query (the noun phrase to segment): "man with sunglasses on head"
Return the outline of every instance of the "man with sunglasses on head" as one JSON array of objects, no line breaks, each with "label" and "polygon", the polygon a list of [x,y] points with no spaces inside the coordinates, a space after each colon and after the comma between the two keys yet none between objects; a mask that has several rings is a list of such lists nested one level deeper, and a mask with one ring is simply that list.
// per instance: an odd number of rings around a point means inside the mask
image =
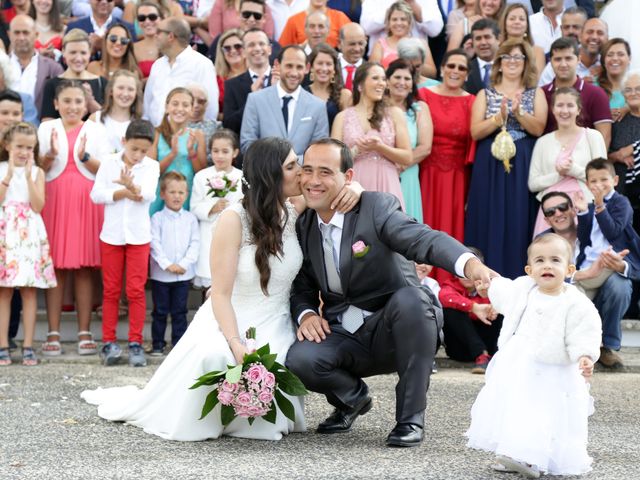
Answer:
[{"label": "man with sunglasses on head", "polygon": [[201,85],[206,90],[209,101],[205,114],[205,119],[216,120],[218,113],[218,101],[219,93],[216,78],[215,67],[207,57],[193,50],[189,44],[191,33],[188,23],[180,18],[170,17],[159,22],[156,38],[157,47],[163,56],[154,62],[148,77],[144,94],[143,117],[151,121],[154,126],[158,126],[163,118],[167,94],[175,87],[187,87],[193,84]]},{"label": "man with sunglasses on head", "polygon": [[[600,287],[593,301],[603,321],[603,333],[618,331],[613,336],[619,336],[619,326],[622,319],[629,306],[631,298],[631,277],[636,276],[640,265],[637,264],[638,251],[632,255],[628,255],[629,250],[618,252],[613,249],[609,249],[602,252],[598,260],[607,268],[615,271]],[[565,238],[574,248],[574,263],[580,266],[577,262],[583,258],[578,256],[587,248],[581,248],[578,236],[577,210],[570,196],[564,192],[554,191],[544,195],[541,200],[541,207],[546,222],[551,228],[540,234],[555,233]],[[622,367],[622,360],[616,352],[605,344],[601,351],[599,363],[609,368],[617,368]],[[588,268],[578,269],[571,279],[573,283],[597,278],[602,270],[597,261],[590,264]],[[594,246],[598,240],[595,235],[595,229],[591,230],[590,246]]]},{"label": "man with sunglasses on head", "polygon": [[[266,18],[266,8],[264,0],[241,0],[239,10],[240,22],[239,29],[244,32],[255,29],[265,32],[270,43],[271,51],[269,61],[272,65],[281,50],[281,45],[270,37],[265,30]],[[217,46],[220,36],[218,34],[213,40],[209,48],[207,56],[215,63],[216,58]]]},{"label": "man with sunglasses on head", "polygon": [[19,75],[15,89],[20,93],[28,97],[33,110],[33,116],[29,111],[28,105],[24,104],[24,120],[37,124],[39,123],[40,113],[42,107],[44,86],[47,80],[59,76],[63,71],[62,65],[47,57],[39,54],[35,48],[37,33],[34,20],[30,16],[24,15],[16,15],[10,23],[9,35],[12,49],[10,59]]},{"label": "man with sunglasses on head", "polygon": [[90,0],[91,14],[68,24],[66,31],[70,31],[76,27],[88,33],[90,37],[93,52],[92,59],[99,59],[103,38],[106,32],[112,25],[117,24],[123,25],[129,31],[134,42],[137,40],[135,29],[133,25],[114,16],[113,12],[115,4],[115,0]]},{"label": "man with sunglasses on head", "polygon": [[240,135],[244,111],[248,95],[252,93],[277,83],[279,79],[279,69],[272,69],[270,62],[270,57],[272,50],[269,39],[264,31],[254,28],[244,33],[243,40],[243,49],[247,64],[247,72],[225,81],[224,88],[223,111],[223,126],[234,131]]}]

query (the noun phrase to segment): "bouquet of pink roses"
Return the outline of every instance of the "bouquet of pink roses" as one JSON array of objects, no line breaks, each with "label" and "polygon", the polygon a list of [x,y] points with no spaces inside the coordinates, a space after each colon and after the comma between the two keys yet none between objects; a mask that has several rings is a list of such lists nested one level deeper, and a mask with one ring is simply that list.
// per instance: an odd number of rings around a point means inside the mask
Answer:
[{"label": "bouquet of pink roses", "polygon": [[212,177],[207,180],[209,188],[207,195],[211,195],[215,198],[224,198],[230,192],[234,192],[238,189],[237,181],[233,180],[227,176],[227,174],[223,172],[218,172]]},{"label": "bouquet of pink roses", "polygon": [[245,355],[243,362],[224,371],[212,371],[200,377],[191,389],[203,386],[214,386],[213,391],[208,394],[202,409],[201,419],[210,413],[216,405],[221,404],[221,423],[226,426],[237,417],[247,418],[250,425],[258,417],[275,424],[278,408],[290,421],[295,421],[295,413],[293,405],[283,393],[293,396],[304,395],[308,393],[300,379],[282,365],[276,362],[277,355],[270,352],[268,343],[255,351],[252,347],[255,343],[255,328],[251,327],[247,332],[247,345],[252,352]]}]

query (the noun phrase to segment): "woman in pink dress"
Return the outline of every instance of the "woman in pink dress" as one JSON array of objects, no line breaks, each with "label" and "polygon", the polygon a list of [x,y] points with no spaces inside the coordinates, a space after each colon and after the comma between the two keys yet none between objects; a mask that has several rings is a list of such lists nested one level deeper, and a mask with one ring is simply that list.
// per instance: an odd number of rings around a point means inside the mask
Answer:
[{"label": "woman in pink dress", "polygon": [[89,196],[100,161],[106,152],[106,133],[103,126],[90,120],[82,122],[87,110],[84,89],[80,81],[63,79],[57,86],[54,105],[61,118],[43,122],[38,129],[41,165],[46,174],[45,192],[47,201],[42,213],[50,244],[57,280],[57,287],[47,290],[46,294],[49,329],[47,340],[42,347],[44,356],[55,356],[61,353],[59,328],[65,282],[69,273],[74,275],[79,330],[78,354],[95,354],[98,348],[91,335],[90,326],[93,291],[93,269],[100,267],[100,248],[98,240],[103,221],[103,207],[93,204]]},{"label": "woman in pink dress", "polygon": [[342,141],[351,149],[354,159],[354,179],[361,183],[365,190],[393,193],[399,200],[404,210],[404,203],[397,165],[407,167],[412,164],[412,150],[404,112],[397,107],[389,107],[385,104],[384,95],[387,85],[385,71],[379,64],[368,62],[363,64],[356,70],[353,83],[353,106],[342,111],[335,118],[332,128],[332,137]]}]

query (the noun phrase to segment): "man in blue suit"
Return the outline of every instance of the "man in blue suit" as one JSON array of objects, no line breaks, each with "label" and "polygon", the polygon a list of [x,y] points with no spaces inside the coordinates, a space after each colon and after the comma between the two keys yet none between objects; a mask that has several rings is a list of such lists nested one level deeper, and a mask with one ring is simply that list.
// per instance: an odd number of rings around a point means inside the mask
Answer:
[{"label": "man in blue suit", "polygon": [[90,0],[91,14],[68,24],[66,32],[72,29],[77,28],[89,33],[94,55],[99,53],[102,47],[102,41],[107,30],[114,24],[121,24],[129,31],[134,41],[136,41],[135,29],[133,25],[120,19],[116,18],[112,15],[114,4],[114,0]]},{"label": "man in blue suit", "polygon": [[243,154],[253,142],[261,138],[274,136],[288,139],[292,143],[295,153],[300,158],[309,144],[318,139],[329,136],[328,120],[325,102],[300,87],[309,69],[305,52],[300,46],[291,45],[284,48],[279,55],[280,79],[278,83],[249,94],[243,116],[240,139]]}]

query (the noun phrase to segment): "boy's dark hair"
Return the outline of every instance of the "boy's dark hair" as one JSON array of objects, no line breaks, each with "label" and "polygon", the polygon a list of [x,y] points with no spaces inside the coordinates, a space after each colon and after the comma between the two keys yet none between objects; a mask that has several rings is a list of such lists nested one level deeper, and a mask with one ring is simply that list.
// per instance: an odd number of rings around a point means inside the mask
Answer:
[{"label": "boy's dark hair", "polygon": [[160,188],[161,192],[165,191],[168,183],[171,181],[181,181],[186,183],[188,189],[188,184],[187,180],[185,176],[179,172],[175,171],[170,171],[162,175],[160,182]]},{"label": "boy's dark hair", "polygon": [[149,141],[153,143],[155,135],[155,130],[153,126],[149,121],[140,119],[133,119],[130,123],[126,130],[125,135],[125,140],[138,139],[144,139]]},{"label": "boy's dark hair", "polygon": [[586,165],[585,170],[585,174],[588,181],[589,173],[592,170],[606,170],[610,173],[612,177],[616,176],[615,168],[612,162],[607,159],[603,158],[597,158],[592,160]]},{"label": "boy's dark hair", "polygon": [[541,208],[547,200],[551,198],[557,197],[561,197],[567,201],[570,208],[574,208],[573,202],[571,198],[567,193],[560,191],[552,191],[547,193],[541,198],[540,203]]},{"label": "boy's dark hair", "polygon": [[0,102],[4,101],[8,101],[16,103],[18,103],[23,107],[22,99],[18,93],[14,91],[9,89],[4,89],[6,90],[0,91]]}]

